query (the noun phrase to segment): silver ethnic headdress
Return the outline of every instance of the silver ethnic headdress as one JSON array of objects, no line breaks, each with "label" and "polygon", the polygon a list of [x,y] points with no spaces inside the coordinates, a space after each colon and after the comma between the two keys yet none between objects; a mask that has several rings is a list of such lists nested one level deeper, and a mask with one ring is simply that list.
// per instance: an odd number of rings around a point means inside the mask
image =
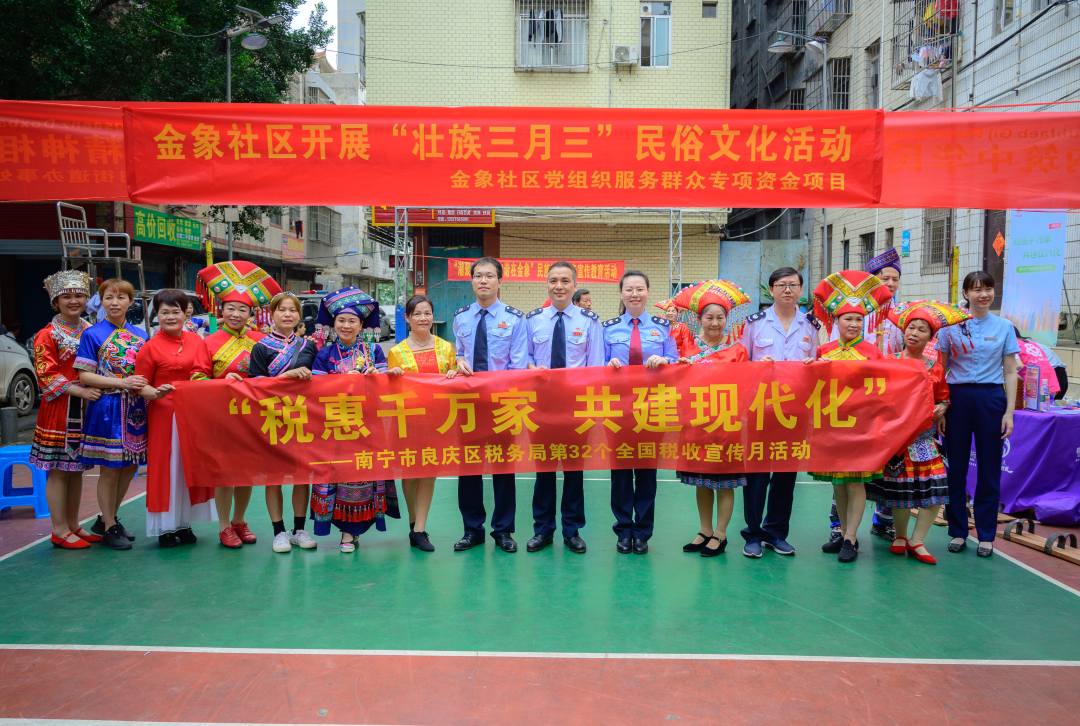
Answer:
[{"label": "silver ethnic headdress", "polygon": [[90,278],[85,272],[76,270],[65,270],[52,274],[44,280],[44,286],[48,293],[51,302],[64,293],[82,293],[90,297]]}]

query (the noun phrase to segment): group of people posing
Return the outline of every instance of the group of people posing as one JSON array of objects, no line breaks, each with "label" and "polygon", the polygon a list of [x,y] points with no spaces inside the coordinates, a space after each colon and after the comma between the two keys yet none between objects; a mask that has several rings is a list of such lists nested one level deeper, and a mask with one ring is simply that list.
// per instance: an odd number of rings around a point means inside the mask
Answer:
[{"label": "group of people posing", "polygon": [[[237,550],[258,540],[245,520],[253,487],[187,487],[171,398],[176,382],[226,378],[432,373],[452,377],[491,371],[608,366],[710,365],[722,380],[725,364],[908,359],[922,361],[933,387],[934,425],[898,450],[881,472],[812,472],[833,485],[836,528],[822,549],[849,563],[858,555],[857,532],[869,497],[895,529],[891,551],[933,564],[924,539],[941,506],[946,506],[952,552],[963,552],[968,530],[966,484],[970,445],[974,434],[979,477],[973,503],[980,557],[993,554],[1003,439],[1012,432],[1017,344],[1011,325],[990,313],[995,281],[982,271],[969,274],[962,285],[969,309],[932,301],[894,302],[901,276],[898,255],[891,249],[861,270],[830,274],[813,292],[814,313],[800,310],[803,276],[793,268],[780,268],[768,278],[773,306],[749,316],[747,294],[724,279],[702,282],[659,304],[665,315],[649,314],[649,277],[629,270],[619,280],[620,316],[601,323],[570,262],[557,261],[548,268],[546,305],[526,314],[500,301],[503,270],[499,260],[484,256],[471,265],[475,302],[453,313],[454,344],[433,335],[434,303],[424,295],[413,296],[404,307],[410,333],[385,356],[377,341],[379,306],[355,286],[331,292],[322,299],[316,323],[334,331],[321,346],[295,333],[301,321],[301,302],[251,262],[222,262],[199,272],[199,290],[217,309],[218,330],[203,338],[193,331],[188,296],[181,290],[161,290],[152,301],[160,329],[151,339],[125,320],[135,292],[125,280],[108,279],[97,287],[104,318],[92,325],[83,318],[91,283],[82,271],[59,271],[44,282],[57,315],[34,339],[35,363],[43,397],[30,461],[49,472],[47,489],[56,548],[82,549],[97,541],[112,549],[129,549],[134,538],[116,515],[138,466],[147,464],[147,533],[164,548],[196,543],[192,521],[218,521],[220,544]],[[787,541],[796,473],[765,472],[735,475],[679,471],[680,481],[695,488],[700,531],[683,549],[709,558],[724,554],[736,487],[744,489],[743,555],[758,559],[765,549],[791,557],[796,549]],[[316,537],[340,530],[339,550],[353,553],[359,535],[401,515],[395,481],[363,480],[292,486],[292,527],[285,526],[282,484],[265,486],[275,553],[318,546],[305,529],[309,515]],[[559,499],[555,472],[536,473],[532,501],[534,531],[525,548],[532,553],[553,545],[558,517],[563,543],[573,553],[586,553],[583,471],[565,471]],[[647,554],[653,528],[658,473],[652,469],[612,470],[610,504],[618,553]],[[460,552],[484,544],[486,519],[482,476],[459,476],[458,501],[464,532],[453,548]],[[496,474],[489,532],[502,552],[515,552],[516,475]],[[410,522],[409,542],[422,552],[435,550],[426,529],[436,479],[418,478],[400,482]],[[97,491],[101,514],[88,532],[78,524],[83,471],[100,466]],[[254,308],[267,309],[273,326],[266,335],[248,326]],[[947,472],[936,441],[941,435],[950,466]],[[911,509],[919,509],[910,533]]]}]

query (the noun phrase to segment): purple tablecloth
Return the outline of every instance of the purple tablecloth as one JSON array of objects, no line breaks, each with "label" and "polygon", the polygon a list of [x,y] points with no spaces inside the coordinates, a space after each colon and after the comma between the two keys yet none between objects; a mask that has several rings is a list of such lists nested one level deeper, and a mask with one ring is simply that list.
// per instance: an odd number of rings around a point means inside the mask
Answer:
[{"label": "purple tablecloth", "polygon": [[[1033,507],[1042,498],[1050,494],[1064,493],[1080,497],[1080,410],[1066,411],[1058,409],[1047,412],[1016,411],[1013,435],[1005,442],[1001,481],[1001,500],[1007,513]],[[972,447],[967,484],[969,495],[974,493],[976,478],[975,451]]]}]

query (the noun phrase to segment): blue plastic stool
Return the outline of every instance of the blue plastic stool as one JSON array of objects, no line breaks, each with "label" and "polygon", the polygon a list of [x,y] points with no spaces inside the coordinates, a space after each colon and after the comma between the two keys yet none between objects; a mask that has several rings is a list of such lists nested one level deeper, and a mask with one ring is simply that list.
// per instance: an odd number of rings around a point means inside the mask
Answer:
[{"label": "blue plastic stool", "polygon": [[[46,495],[47,471],[39,470],[28,462],[32,446],[8,446],[0,449],[0,471],[3,475],[3,485],[0,494],[0,513],[14,506],[30,506],[34,508],[36,518],[46,518],[50,516]],[[13,487],[13,470],[15,465],[23,465],[30,469],[32,476],[32,488]]]}]

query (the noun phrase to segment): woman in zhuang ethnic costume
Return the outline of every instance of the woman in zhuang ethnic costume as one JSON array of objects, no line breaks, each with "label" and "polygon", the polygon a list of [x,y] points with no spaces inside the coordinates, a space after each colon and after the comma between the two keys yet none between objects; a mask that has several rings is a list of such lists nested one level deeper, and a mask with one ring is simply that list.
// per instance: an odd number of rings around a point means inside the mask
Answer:
[{"label": "woman in zhuang ethnic costume", "polygon": [[[310,380],[312,367],[317,351],[315,344],[295,333],[301,314],[301,304],[298,298],[290,292],[281,292],[273,297],[269,307],[273,328],[252,349],[249,373],[251,377],[278,377]],[[273,548],[274,552],[290,552],[293,545],[306,549],[314,549],[318,545],[304,530],[310,491],[308,483],[297,483],[297,477],[304,475],[299,471],[292,474],[280,473],[293,479],[292,500],[294,527],[287,533],[283,520],[283,498],[281,485],[265,485],[266,504],[271,517],[274,535]]]},{"label": "woman in zhuang ethnic costume", "polygon": [[[254,306],[268,305],[273,296],[281,292],[280,287],[265,271],[250,262],[236,261],[220,263],[203,269],[198,274],[197,290],[202,296],[207,309],[212,309],[211,294],[219,302],[222,325],[219,330],[203,339],[197,353],[191,376],[191,380],[224,379],[242,380],[248,377],[251,351],[262,337],[261,333],[249,329],[247,324]],[[245,544],[254,544],[257,540],[244,519],[252,492],[249,486],[216,487],[214,497],[218,518],[220,542],[227,548],[239,549]]]},{"label": "woman in zhuang ethnic costume", "polygon": [[[390,350],[387,366],[390,374],[421,373],[441,374],[453,379],[456,374],[456,353],[454,345],[432,334],[431,329],[434,320],[433,303],[426,295],[415,295],[405,305],[406,320],[409,326],[409,336]],[[402,479],[402,488],[410,519],[410,545],[426,552],[435,551],[426,531],[427,519],[434,493],[435,477]]]},{"label": "woman in zhuang ethnic costume", "polygon": [[[971,318],[971,314],[954,305],[929,300],[897,304],[890,312],[890,321],[904,331],[906,348],[892,357],[899,360],[918,360],[925,366],[930,378],[934,401],[934,424],[920,434],[912,444],[898,452],[885,466],[883,479],[866,484],[868,496],[876,502],[891,506],[897,533],[889,550],[895,554],[902,555],[909,553],[921,562],[936,565],[936,560],[926,549],[923,542],[942,506],[949,502],[947,473],[934,439],[936,431],[944,428],[944,418],[949,402],[949,389],[944,368],[938,361],[924,358],[924,349],[940,328],[964,323]],[[907,536],[911,510],[914,506],[919,509],[912,536]]]},{"label": "woman in zhuang ethnic costume", "polygon": [[[813,292],[816,317],[824,323],[829,334],[834,324],[839,326],[839,338],[818,348],[818,360],[845,361],[874,360],[883,358],[881,352],[863,338],[864,317],[873,314],[892,299],[892,294],[880,279],[863,271],[847,270],[828,275]],[[841,522],[842,538],[832,539],[821,548],[825,553],[837,553],[840,562],[850,562],[856,559],[858,546],[856,533],[865,509],[866,493],[865,484],[881,477],[881,472],[811,472],[812,478],[832,483],[838,512]]]},{"label": "woman in zhuang ethnic costume", "polygon": [[188,487],[185,479],[176,423],[173,395],[175,381],[188,381],[203,339],[197,334],[187,330],[184,310],[188,303],[188,296],[182,290],[166,289],[158,292],[152,301],[160,326],[159,332],[143,345],[136,358],[135,373],[149,382],[139,393],[149,402],[149,444],[147,474],[146,523],[147,536],[158,537],[159,546],[168,548],[183,544],[195,544],[197,539],[190,526],[192,521],[218,521],[213,503],[214,489],[205,487]]},{"label": "woman in zhuang ethnic costume", "polygon": [[80,383],[102,389],[103,397],[88,404],[80,455],[82,461],[91,466],[100,465],[97,493],[102,514],[90,531],[103,535],[103,544],[112,549],[130,549],[133,537],[116,518],[117,511],[139,466],[146,463],[147,441],[147,402],[137,394],[147,383],[146,378],[134,374],[136,355],[147,338],[146,333],[126,322],[126,314],[133,301],[134,291],[132,284],[119,278],[102,282],[98,292],[106,317],[83,333],[74,367],[80,371]]},{"label": "woman in zhuang ethnic costume", "polygon": [[34,340],[34,365],[42,396],[29,461],[36,468],[48,471],[46,494],[52,522],[52,543],[55,548],[83,549],[102,538],[83,529],[79,523],[79,508],[82,490],[82,472],[91,467],[79,460],[83,421],[83,400],[95,401],[101,397],[100,389],[81,386],[73,366],[83,332],[91,326],[80,317],[86,307],[90,283],[87,273],[79,271],[62,271],[52,275],[43,282],[52,306],[58,313],[47,327],[38,332]]},{"label": "woman in zhuang ethnic costume", "polygon": [[[337,340],[318,351],[312,370],[313,375],[338,374],[374,374],[387,372],[386,361],[379,344],[362,341],[360,335],[362,328],[378,327],[379,313],[376,302],[356,287],[347,287],[324,296],[321,302],[317,320],[319,325],[333,325]],[[400,518],[394,480],[363,480],[313,485],[312,514],[315,535],[327,536],[333,523],[342,533],[340,548],[342,552],[354,552],[356,539],[374,524],[379,531],[385,531],[385,516]],[[343,439],[350,434],[342,429]]]},{"label": "woman in zhuang ethnic costume", "polygon": [[[747,349],[739,342],[749,306],[750,299],[741,288],[725,280],[702,282],[684,289],[671,303],[673,307],[696,315],[698,333],[680,349],[681,353],[680,363],[722,366],[728,363],[749,362]],[[747,485],[746,475],[728,476],[722,474],[679,471],[678,475],[684,484],[696,487],[696,500],[700,523],[700,530],[693,540],[682,548],[684,552],[698,552],[703,557],[712,557],[723,553],[727,545],[726,529],[732,516],[735,489]],[[712,525],[715,498],[716,526]],[[723,368],[718,368],[717,372],[721,377]]]}]

